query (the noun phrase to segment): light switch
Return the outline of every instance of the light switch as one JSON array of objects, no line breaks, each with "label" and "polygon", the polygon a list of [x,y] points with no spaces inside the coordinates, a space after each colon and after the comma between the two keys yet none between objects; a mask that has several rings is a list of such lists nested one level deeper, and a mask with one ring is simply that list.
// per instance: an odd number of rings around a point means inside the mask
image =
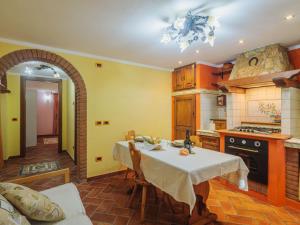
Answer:
[{"label": "light switch", "polygon": [[102,121],[96,121],[95,124],[97,126],[101,126],[102,125]]},{"label": "light switch", "polygon": [[108,121],[103,121],[103,125],[109,125],[111,123]]}]

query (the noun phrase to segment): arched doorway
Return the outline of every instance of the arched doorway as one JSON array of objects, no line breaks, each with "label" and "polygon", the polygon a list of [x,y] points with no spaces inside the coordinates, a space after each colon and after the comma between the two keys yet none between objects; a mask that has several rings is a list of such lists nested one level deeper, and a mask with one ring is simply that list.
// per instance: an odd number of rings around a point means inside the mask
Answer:
[{"label": "arched doorway", "polygon": [[76,115],[75,128],[76,126],[76,135],[77,159],[77,172],[78,178],[82,181],[86,180],[87,176],[87,94],[85,84],[80,74],[73,65],[66,60],[62,57],[54,53],[42,50],[36,49],[25,49],[19,50],[7,54],[0,58],[0,71],[1,83],[5,85],[6,79],[6,74],[9,69],[21,63],[31,61],[40,61],[55,65],[56,66],[61,68],[70,77],[73,82],[75,86]]}]

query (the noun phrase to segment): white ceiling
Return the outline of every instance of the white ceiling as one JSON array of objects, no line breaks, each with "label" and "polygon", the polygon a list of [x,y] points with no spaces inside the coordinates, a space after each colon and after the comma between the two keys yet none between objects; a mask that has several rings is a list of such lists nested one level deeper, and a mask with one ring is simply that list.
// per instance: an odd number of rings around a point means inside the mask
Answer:
[{"label": "white ceiling", "polygon": [[[0,37],[28,42],[76,51],[144,64],[166,68],[178,67],[179,59],[184,64],[199,61],[216,64],[232,59],[241,52],[274,43],[280,43],[285,46],[300,44],[300,0],[176,0],[91,0],[87,1],[73,0],[53,0],[49,1],[33,0],[1,0],[0,15]],[[213,15],[220,16],[221,27],[216,32],[217,37],[214,48],[200,42],[181,53],[175,42],[166,46],[160,42],[162,31],[167,24],[167,19],[171,22],[178,15],[183,15],[186,11],[197,7],[201,8],[203,15]],[[287,14],[294,14],[295,18],[291,22],[284,19]],[[244,39],[245,43],[241,45],[237,43],[239,39]],[[199,54],[194,53],[196,49],[200,50]]]},{"label": "white ceiling", "polygon": [[[27,62],[21,63],[13,67],[9,70],[9,72],[17,75],[24,76],[42,77],[52,79],[50,78],[56,79],[58,79],[54,77],[54,71],[60,75],[59,79],[69,79],[68,75],[61,69],[60,68],[55,66],[48,63],[41,62],[37,61],[31,61]],[[51,67],[53,69],[41,69],[43,70],[37,69],[42,65],[43,65]],[[31,72],[32,73],[28,73],[26,69],[27,67]]]}]

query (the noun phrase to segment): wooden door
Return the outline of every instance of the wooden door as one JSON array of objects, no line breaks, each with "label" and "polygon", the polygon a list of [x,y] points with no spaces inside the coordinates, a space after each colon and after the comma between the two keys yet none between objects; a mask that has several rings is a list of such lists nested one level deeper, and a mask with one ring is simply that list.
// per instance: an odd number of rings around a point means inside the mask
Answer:
[{"label": "wooden door", "polygon": [[185,133],[188,128],[191,132],[191,136],[195,134],[195,109],[196,111],[195,104],[195,95],[186,95],[182,96],[179,96],[175,97],[174,106],[174,133],[175,139],[185,139]]},{"label": "wooden door", "polygon": [[184,68],[184,74],[185,80],[184,87],[185,89],[194,88],[196,86],[195,69],[195,64],[190,64],[192,65],[189,65],[185,67]]}]

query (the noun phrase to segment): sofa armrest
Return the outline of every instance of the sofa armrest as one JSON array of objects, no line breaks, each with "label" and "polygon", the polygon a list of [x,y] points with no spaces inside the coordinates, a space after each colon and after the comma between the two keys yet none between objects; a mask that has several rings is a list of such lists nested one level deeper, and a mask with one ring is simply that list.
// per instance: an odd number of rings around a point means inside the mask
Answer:
[{"label": "sofa armrest", "polygon": [[58,186],[40,192],[43,194],[47,196],[52,201],[58,204],[63,210],[66,216],[66,219],[70,218],[76,215],[81,214],[85,215],[86,213],[84,206],[81,199],[80,194],[76,186],[72,183],[62,185]]},{"label": "sofa armrest", "polygon": [[64,168],[64,169],[48,172],[35,175],[19,178],[7,181],[6,182],[14,183],[18,184],[22,184],[32,182],[38,180],[45,179],[49,178],[63,175],[64,177],[64,183],[69,183],[70,181],[70,172],[69,168]]}]

